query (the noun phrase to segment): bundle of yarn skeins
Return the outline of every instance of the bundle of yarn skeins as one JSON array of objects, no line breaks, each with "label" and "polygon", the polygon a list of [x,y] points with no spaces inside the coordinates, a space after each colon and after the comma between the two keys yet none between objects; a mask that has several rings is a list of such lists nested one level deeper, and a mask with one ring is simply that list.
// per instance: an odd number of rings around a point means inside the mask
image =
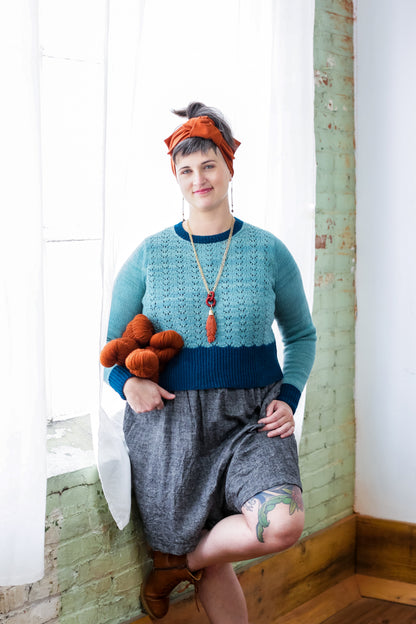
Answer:
[{"label": "bundle of yarn skeins", "polygon": [[108,368],[117,364],[125,367],[134,375],[140,378],[150,379],[157,383],[161,372],[168,361],[172,359],[182,348],[184,344],[182,337],[173,330],[167,330],[155,333],[153,325],[147,316],[138,313],[128,324],[121,337],[108,342],[101,351],[100,361],[103,366]]}]

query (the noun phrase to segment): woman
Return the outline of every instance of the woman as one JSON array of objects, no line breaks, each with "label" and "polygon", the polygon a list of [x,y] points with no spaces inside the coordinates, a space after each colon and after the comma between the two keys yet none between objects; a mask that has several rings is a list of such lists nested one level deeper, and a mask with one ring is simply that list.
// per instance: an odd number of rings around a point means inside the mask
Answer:
[{"label": "woman", "polygon": [[[189,219],[146,239],[125,263],[115,283],[107,339],[119,338],[129,321],[140,312],[149,317],[157,331],[174,329],[184,338],[184,348],[166,367],[158,383],[134,377],[125,368],[116,365],[108,375],[109,384],[127,400],[123,429],[131,460],[134,488],[148,542],[153,550],[154,567],[141,589],[142,605],[153,619],[161,618],[168,612],[170,592],[184,579],[197,583],[202,603],[212,624],[248,624],[246,602],[231,563],[285,550],[296,542],[302,533],[304,518],[293,414],[313,364],[316,336],[297,266],[285,246],[271,234],[233,217],[227,195],[233,175],[233,156],[239,144],[219,111],[194,102],[186,110],[174,112],[189,119],[166,140],[173,168],[181,193],[190,206]],[[278,362],[272,323],[276,317],[285,347],[283,372]]]}]

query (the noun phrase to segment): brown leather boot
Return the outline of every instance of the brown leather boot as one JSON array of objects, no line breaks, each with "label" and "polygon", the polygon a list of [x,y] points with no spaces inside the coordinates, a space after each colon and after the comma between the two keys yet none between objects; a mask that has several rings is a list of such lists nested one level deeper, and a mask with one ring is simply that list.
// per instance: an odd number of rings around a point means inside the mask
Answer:
[{"label": "brown leather boot", "polygon": [[201,580],[203,570],[192,572],[187,567],[186,555],[179,556],[155,551],[153,553],[153,568],[149,575],[142,585],[140,595],[143,607],[148,614],[153,619],[159,619],[164,617],[168,611],[169,607],[169,595],[178,584],[184,581],[188,581],[194,584]]}]

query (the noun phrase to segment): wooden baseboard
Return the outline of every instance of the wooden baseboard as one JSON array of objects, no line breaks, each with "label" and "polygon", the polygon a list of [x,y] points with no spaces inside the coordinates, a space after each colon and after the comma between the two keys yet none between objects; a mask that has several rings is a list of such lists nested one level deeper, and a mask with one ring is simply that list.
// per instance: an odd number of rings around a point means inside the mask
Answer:
[{"label": "wooden baseboard", "polygon": [[330,527],[305,538],[293,547],[245,570],[238,576],[247,600],[250,621],[270,623],[301,605],[354,574],[355,516],[349,516]]},{"label": "wooden baseboard", "polygon": [[356,574],[372,577],[377,577],[409,584],[416,584],[416,559],[414,554],[416,550],[416,524],[385,520],[365,516],[357,515],[356,520],[357,524],[356,559]]}]

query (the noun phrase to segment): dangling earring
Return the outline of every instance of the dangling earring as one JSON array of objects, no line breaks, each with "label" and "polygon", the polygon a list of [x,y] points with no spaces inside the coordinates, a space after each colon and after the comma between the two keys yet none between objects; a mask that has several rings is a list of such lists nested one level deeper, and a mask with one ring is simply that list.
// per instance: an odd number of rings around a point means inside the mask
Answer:
[{"label": "dangling earring", "polygon": [[183,195],[182,197],[182,222],[186,221],[185,220],[185,210],[184,206],[185,202]]},{"label": "dangling earring", "polygon": [[231,214],[234,214],[233,196],[233,181],[231,178],[230,193],[231,210]]}]

